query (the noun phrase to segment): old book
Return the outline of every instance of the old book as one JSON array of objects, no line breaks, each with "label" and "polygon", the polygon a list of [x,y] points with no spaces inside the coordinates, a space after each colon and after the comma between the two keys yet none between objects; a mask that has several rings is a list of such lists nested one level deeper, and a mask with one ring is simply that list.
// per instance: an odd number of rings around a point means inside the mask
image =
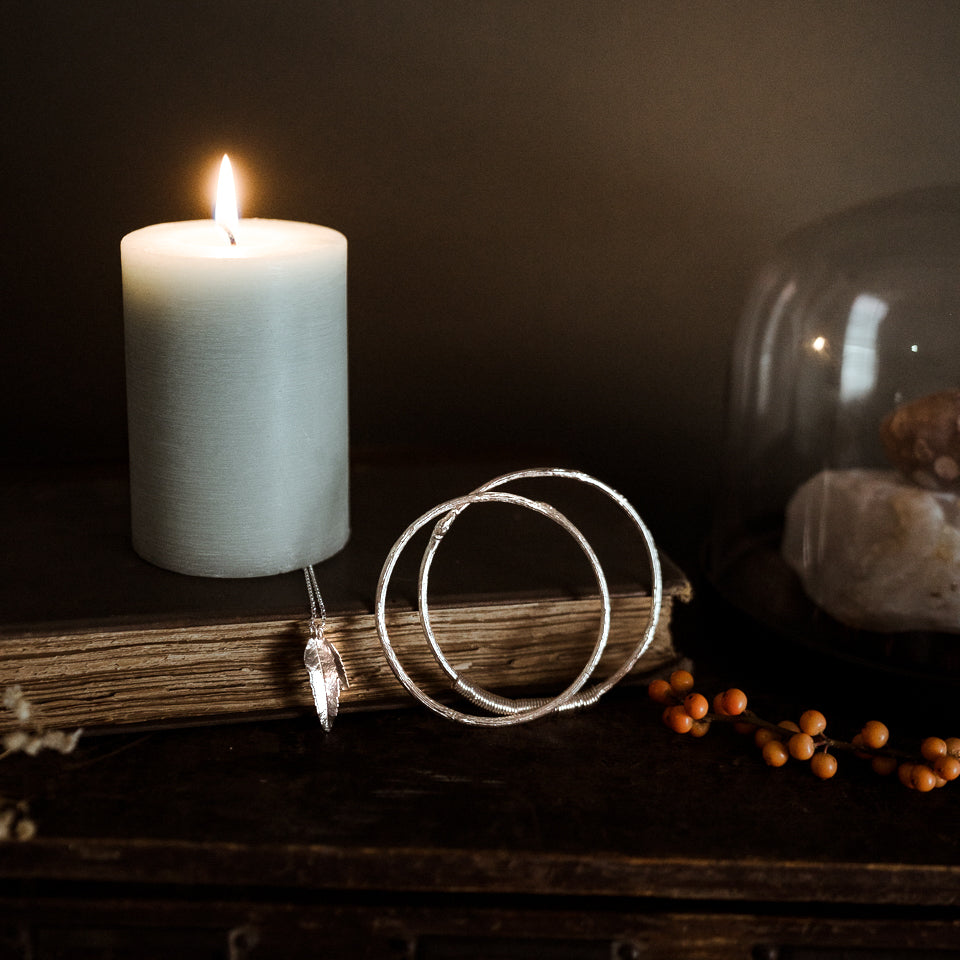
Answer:
[{"label": "old book", "polygon": [[[307,636],[308,599],[302,572],[249,580],[222,580],[187,577],[156,568],[137,557],[130,545],[126,475],[121,468],[77,470],[65,475],[19,471],[3,478],[0,529],[6,546],[0,565],[0,689],[18,683],[45,728],[186,725],[310,711],[313,705],[302,658]],[[592,571],[576,544],[560,528],[532,512],[498,504],[482,504],[463,512],[437,552],[430,580],[431,621],[447,659],[473,680],[497,692],[557,694],[581,671],[596,638],[601,607]],[[480,464],[369,463],[353,467],[352,540],[340,554],[315,568],[327,611],[326,635],[341,653],[350,683],[341,700],[342,711],[413,703],[389,669],[375,629],[374,596],[380,570],[389,549],[406,527],[435,504],[466,493],[503,470]],[[582,530],[602,562],[612,598],[613,617],[607,648],[596,674],[599,679],[614,671],[642,635],[650,608],[650,578],[641,540],[619,507],[583,484],[551,480],[521,482],[510,489],[554,504]],[[434,661],[420,628],[415,603],[417,571],[425,540],[414,540],[396,567],[389,596],[388,625],[393,645],[406,670],[432,695],[442,698],[450,683]],[[649,673],[677,658],[671,634],[672,603],[690,599],[690,583],[668,558],[662,557],[665,590],[656,638],[633,673]],[[3,730],[13,719],[2,715]]]}]

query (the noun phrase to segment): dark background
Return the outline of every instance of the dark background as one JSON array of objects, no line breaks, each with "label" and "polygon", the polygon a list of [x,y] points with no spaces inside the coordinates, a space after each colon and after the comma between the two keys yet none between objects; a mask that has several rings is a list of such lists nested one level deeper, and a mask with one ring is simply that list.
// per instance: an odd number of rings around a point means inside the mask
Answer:
[{"label": "dark background", "polygon": [[660,537],[681,554],[703,534],[720,453],[725,376],[732,336],[750,280],[769,243],[802,223],[868,198],[904,188],[960,179],[960,8],[952,1],[876,0],[872,2],[584,0],[137,0],[31,0],[2,8],[1,192],[2,312],[0,447],[5,462],[120,459],[126,455],[119,241],[126,232],[151,223],[209,216],[217,159],[226,150],[236,162],[243,215],[313,221],[339,228],[350,240],[351,427],[355,449],[407,447],[469,452],[504,445],[594,472],[634,498]]}]

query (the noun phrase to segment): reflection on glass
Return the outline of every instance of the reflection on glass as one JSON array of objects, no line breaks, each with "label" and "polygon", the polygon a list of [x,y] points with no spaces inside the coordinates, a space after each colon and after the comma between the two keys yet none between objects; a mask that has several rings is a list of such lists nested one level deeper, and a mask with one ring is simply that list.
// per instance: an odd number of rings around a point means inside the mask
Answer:
[{"label": "reflection on glass", "polygon": [[855,298],[848,317],[843,346],[840,392],[841,402],[859,399],[871,393],[876,385],[877,375],[877,336],[879,328],[888,311],[888,306],[883,300],[870,294],[862,293]]}]

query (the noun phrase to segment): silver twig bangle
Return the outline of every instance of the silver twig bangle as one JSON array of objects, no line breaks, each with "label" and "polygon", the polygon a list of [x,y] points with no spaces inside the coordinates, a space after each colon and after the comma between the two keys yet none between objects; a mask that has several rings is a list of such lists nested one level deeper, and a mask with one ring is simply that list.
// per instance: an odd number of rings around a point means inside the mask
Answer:
[{"label": "silver twig bangle", "polygon": [[[537,478],[564,478],[578,481],[598,489],[616,502],[627,514],[643,538],[651,573],[651,606],[646,629],[636,645],[617,670],[607,678],[560,704],[554,704],[554,710],[567,710],[590,706],[615,685],[633,668],[652,642],[658,624],[662,602],[662,573],[657,549],[652,535],[636,511],[626,498],[605,483],[583,472],[559,468],[532,468],[509,473],[490,480],[475,491],[472,497],[520,479]],[[457,517],[473,500],[468,496],[466,504],[449,512],[438,520],[423,555],[419,578],[419,612],[422,629],[438,663],[453,682],[454,688],[469,701],[491,712],[504,714],[526,712],[532,707],[547,702],[542,700],[514,700],[496,695],[460,676],[443,654],[433,632],[429,617],[428,588],[429,573],[437,547]]]},{"label": "silver twig bangle", "polygon": [[[389,664],[396,677],[413,697],[435,712],[449,719],[476,726],[495,727],[530,721],[570,706],[597,666],[607,643],[611,616],[610,596],[604,573],[592,548],[583,535],[564,515],[548,504],[517,495],[492,489],[482,488],[468,495],[439,504],[421,516],[404,531],[389,552],[381,572],[376,593],[376,621],[379,638]],[[390,579],[400,554],[415,534],[428,523],[442,517],[431,537],[428,549],[441,539],[458,514],[472,504],[499,502],[527,508],[548,517],[568,532],[578,544],[591,564],[600,594],[602,613],[597,639],[590,656],[582,671],[569,686],[554,698],[526,702],[512,711],[492,716],[480,716],[462,712],[442,704],[425,693],[404,670],[390,641],[386,623],[386,597]],[[421,564],[420,590],[421,622],[430,639],[428,608],[423,608],[427,580]],[[430,644],[445,670],[459,689],[463,682],[443,656],[434,638]]]}]

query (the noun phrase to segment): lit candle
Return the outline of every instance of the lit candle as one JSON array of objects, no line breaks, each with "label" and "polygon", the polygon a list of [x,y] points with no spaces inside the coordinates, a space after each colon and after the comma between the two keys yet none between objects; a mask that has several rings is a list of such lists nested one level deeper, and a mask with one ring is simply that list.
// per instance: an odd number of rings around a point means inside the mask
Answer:
[{"label": "lit candle", "polygon": [[347,243],[344,235],[330,228],[299,222],[237,218],[229,162],[224,157],[215,219],[158,224],[129,233],[121,242],[133,546],[142,557],[161,567],[198,576],[243,577],[272,575],[319,562],[340,550],[349,537],[346,279]]}]

